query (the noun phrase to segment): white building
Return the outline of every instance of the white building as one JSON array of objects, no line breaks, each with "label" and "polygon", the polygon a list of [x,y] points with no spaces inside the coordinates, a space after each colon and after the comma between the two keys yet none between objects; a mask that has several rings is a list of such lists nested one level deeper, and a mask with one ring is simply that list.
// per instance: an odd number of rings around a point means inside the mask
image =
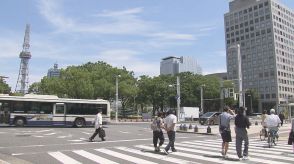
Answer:
[{"label": "white building", "polygon": [[163,58],[160,64],[160,75],[165,75],[169,74],[174,75],[178,73],[185,72],[190,72],[194,74],[202,74],[202,71],[200,66],[198,65],[197,60],[196,60],[191,57],[185,56],[180,57],[171,56],[164,58]]}]

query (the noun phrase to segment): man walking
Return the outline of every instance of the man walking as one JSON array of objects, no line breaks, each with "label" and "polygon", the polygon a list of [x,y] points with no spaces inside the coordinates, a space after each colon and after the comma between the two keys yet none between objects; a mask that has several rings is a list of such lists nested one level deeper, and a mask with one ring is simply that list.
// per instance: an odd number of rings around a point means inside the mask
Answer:
[{"label": "man walking", "polygon": [[[153,131],[153,141],[154,147],[156,152],[160,152],[160,147],[164,142],[164,136],[162,130],[163,127],[164,129],[164,125],[162,117],[162,113],[160,111],[157,116],[154,121],[154,122],[156,126],[154,130]],[[158,139],[160,140],[159,144],[157,147]]]},{"label": "man walking", "polygon": [[174,114],[173,111],[169,110],[167,114],[169,115],[165,118],[164,124],[165,128],[166,129],[169,140],[169,142],[163,151],[163,152],[167,155],[170,148],[171,148],[172,152],[176,152],[176,150],[174,146],[175,139],[175,135],[176,129],[177,118]]},{"label": "man walking", "polygon": [[235,113],[227,106],[225,106],[222,113],[219,117],[219,131],[221,135],[223,141],[222,144],[222,148],[221,153],[224,158],[228,158],[227,153],[229,146],[229,142],[232,142],[231,135],[230,124],[230,120],[234,118],[235,117]]},{"label": "man walking", "polygon": [[[249,143],[248,136],[246,128],[250,129],[249,128],[250,124],[248,117],[244,115],[245,108],[244,107],[240,107],[238,111],[238,113],[235,119],[235,124],[236,142],[236,149],[239,160],[247,160],[248,158],[248,147]],[[242,153],[242,143],[244,140],[244,145],[243,156]]]},{"label": "man walking", "polygon": [[[99,134],[103,131],[104,131],[102,128],[102,116],[101,111],[102,110],[98,109],[98,112],[95,118],[95,119],[91,122],[95,124],[95,131],[94,133],[89,139],[90,142],[93,142],[93,140],[99,132]],[[102,142],[103,141],[105,141],[104,137],[101,135]]]},{"label": "man walking", "polygon": [[283,124],[285,117],[283,113],[284,112],[280,112],[279,117],[281,121],[281,126],[283,126]]}]

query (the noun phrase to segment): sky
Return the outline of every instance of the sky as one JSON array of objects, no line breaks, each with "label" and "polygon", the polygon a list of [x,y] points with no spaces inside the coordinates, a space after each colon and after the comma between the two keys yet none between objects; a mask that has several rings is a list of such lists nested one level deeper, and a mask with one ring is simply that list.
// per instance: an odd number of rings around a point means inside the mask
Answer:
[{"label": "sky", "polygon": [[[30,50],[32,57],[29,61],[29,84],[40,81],[43,77],[47,75],[48,69],[52,68],[56,62],[60,68],[81,65],[90,62],[104,61],[114,67],[122,68],[124,66],[129,71],[133,71],[136,77],[143,75],[158,76],[160,72],[160,62],[162,58],[169,56],[190,56],[197,60],[204,74],[226,72],[226,64],[224,26],[224,14],[229,11],[229,0],[0,0],[0,76],[7,76],[6,82],[14,92],[19,72],[20,62],[19,54],[22,50],[26,23],[31,25],[30,39]],[[294,0],[279,0],[285,4],[294,10]]]}]

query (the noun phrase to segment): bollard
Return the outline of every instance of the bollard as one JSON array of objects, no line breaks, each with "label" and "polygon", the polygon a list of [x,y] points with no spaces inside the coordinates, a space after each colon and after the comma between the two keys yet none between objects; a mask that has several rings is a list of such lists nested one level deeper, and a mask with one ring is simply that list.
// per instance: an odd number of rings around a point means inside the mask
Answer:
[{"label": "bollard", "polygon": [[209,125],[208,125],[207,129],[207,133],[211,133],[211,129]]},{"label": "bollard", "polygon": [[198,132],[198,128],[197,125],[195,125],[194,130],[194,132]]},{"label": "bollard", "polygon": [[181,123],[180,128],[180,130],[183,130],[183,125]]},{"label": "bollard", "polygon": [[184,124],[183,129],[185,131],[187,131],[187,127],[186,124]]},{"label": "bollard", "polygon": [[192,124],[190,122],[189,129],[192,129]]},{"label": "bollard", "polygon": [[258,125],[258,122],[256,120],[255,125]]}]

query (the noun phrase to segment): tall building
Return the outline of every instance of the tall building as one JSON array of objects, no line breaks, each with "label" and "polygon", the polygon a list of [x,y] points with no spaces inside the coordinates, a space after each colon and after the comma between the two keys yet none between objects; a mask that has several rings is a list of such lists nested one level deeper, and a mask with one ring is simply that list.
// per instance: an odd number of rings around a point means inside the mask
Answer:
[{"label": "tall building", "polygon": [[278,0],[234,0],[229,3],[229,12],[224,15],[225,27],[225,32],[227,59],[227,67],[228,79],[237,79],[239,75],[238,72],[238,61],[237,52],[240,51],[242,81],[243,92],[249,89],[255,89],[259,95],[259,112],[264,109],[274,108],[281,104],[287,103],[294,95],[294,16],[294,12]]},{"label": "tall building", "polygon": [[49,78],[56,77],[60,77],[60,69],[58,69],[58,65],[59,64],[55,63],[53,68],[51,68],[48,70],[47,77]]},{"label": "tall building", "polygon": [[185,56],[180,57],[170,56],[169,57],[163,58],[160,64],[160,75],[165,75],[169,74],[174,75],[178,73],[185,72],[190,72],[194,74],[202,74],[202,72],[201,68],[198,64],[196,60],[191,57]]}]

